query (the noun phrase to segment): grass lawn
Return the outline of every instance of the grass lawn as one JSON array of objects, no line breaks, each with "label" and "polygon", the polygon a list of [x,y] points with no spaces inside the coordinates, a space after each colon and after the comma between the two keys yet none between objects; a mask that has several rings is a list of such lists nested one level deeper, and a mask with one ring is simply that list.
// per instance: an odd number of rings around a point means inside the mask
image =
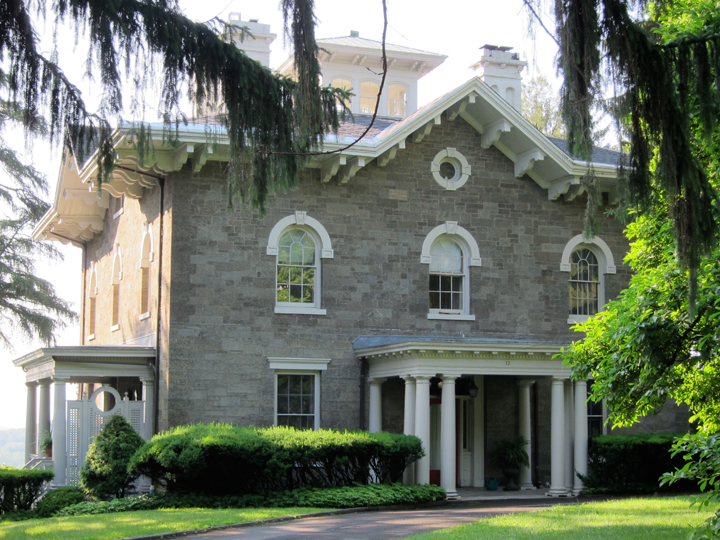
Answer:
[{"label": "grass lawn", "polygon": [[567,506],[558,506],[545,510],[498,517],[466,525],[408,537],[408,540],[504,540],[508,539],[557,540],[684,540],[691,529],[701,524],[712,512],[704,510],[698,514],[697,507],[689,508],[690,498],[685,497],[632,499]]},{"label": "grass lawn", "polygon": [[203,509],[168,509],[45,519],[36,519],[19,522],[0,522],[0,539],[5,540],[25,539],[32,540],[108,540],[201,528],[316,512],[324,510],[315,508],[279,508],[275,509],[229,509],[225,510]]}]

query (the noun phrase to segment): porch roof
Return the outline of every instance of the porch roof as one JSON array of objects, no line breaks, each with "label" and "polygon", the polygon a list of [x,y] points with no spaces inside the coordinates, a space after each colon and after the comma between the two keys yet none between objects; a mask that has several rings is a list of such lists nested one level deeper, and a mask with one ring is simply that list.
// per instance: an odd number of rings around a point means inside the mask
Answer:
[{"label": "porch roof", "polygon": [[569,379],[571,370],[563,365],[562,359],[555,357],[568,342],[476,338],[417,336],[360,336],[352,342],[357,357],[367,359],[369,366],[369,378],[399,376],[435,376],[441,374],[447,376],[480,375],[551,376]]},{"label": "porch roof", "polygon": [[65,379],[69,382],[101,382],[110,377],[137,377],[148,380],[154,379],[153,366],[157,350],[153,347],[115,346],[62,346],[38,349],[12,361],[14,365],[23,369],[26,374],[26,382],[35,382],[43,379],[56,378]]}]

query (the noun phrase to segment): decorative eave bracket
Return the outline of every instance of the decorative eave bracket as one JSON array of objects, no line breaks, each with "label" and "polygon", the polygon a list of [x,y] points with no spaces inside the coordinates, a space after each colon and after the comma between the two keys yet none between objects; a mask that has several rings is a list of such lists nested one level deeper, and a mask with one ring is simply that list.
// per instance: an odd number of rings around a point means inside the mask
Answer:
[{"label": "decorative eave bracket", "polygon": [[413,134],[413,142],[418,143],[422,142],[423,139],[429,135],[432,129],[436,125],[441,125],[441,116],[439,115],[434,118],[434,119],[427,123],[419,129]]},{"label": "decorative eave bracket", "polygon": [[535,148],[528,151],[518,154],[515,161],[515,175],[518,179],[532,170],[536,162],[544,160],[545,155],[539,148]]},{"label": "decorative eave bracket", "polygon": [[377,163],[379,167],[383,167],[387,165],[391,160],[395,158],[398,150],[403,150],[407,147],[404,139],[397,144],[393,146],[382,154],[377,158]]},{"label": "decorative eave bracket", "polygon": [[486,149],[498,142],[503,133],[511,131],[512,125],[506,119],[502,119],[483,127],[483,131],[481,139],[481,148]]}]

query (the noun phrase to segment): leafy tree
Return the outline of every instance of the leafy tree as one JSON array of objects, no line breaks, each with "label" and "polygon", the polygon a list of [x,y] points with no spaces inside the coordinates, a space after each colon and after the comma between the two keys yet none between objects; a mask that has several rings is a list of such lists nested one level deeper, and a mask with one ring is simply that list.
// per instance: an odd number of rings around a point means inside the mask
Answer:
[{"label": "leafy tree", "polygon": [[551,137],[565,138],[565,130],[560,111],[560,99],[558,94],[544,75],[539,75],[522,86],[522,102],[521,109],[523,116],[527,119],[544,134]]},{"label": "leafy tree", "polygon": [[124,497],[138,476],[128,473],[128,463],[135,452],[143,445],[144,441],[126,419],[120,415],[113,415],[93,441],[89,448],[85,462],[80,471],[80,485],[87,494],[98,499],[106,499],[112,497]]},{"label": "leafy tree", "polygon": [[[34,275],[34,261],[39,257],[61,258],[59,252],[52,246],[31,241],[30,233],[49,206],[40,198],[48,192],[47,180],[33,167],[25,164],[5,139],[4,135],[12,125],[22,123],[29,113],[15,102],[0,99],[0,202],[4,211],[0,220],[0,322],[0,343],[10,348],[11,329],[17,329],[28,338],[38,338],[48,346],[54,339],[58,330],[65,326],[65,321],[74,319],[75,315],[68,303],[58,297],[51,283]],[[43,135],[44,123],[37,116],[25,122],[29,134]]]}]

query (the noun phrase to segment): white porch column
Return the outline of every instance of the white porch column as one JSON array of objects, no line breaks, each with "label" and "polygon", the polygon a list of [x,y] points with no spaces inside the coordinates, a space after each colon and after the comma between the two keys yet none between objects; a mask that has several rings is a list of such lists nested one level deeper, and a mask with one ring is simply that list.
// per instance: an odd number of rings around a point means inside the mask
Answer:
[{"label": "white porch column", "polygon": [[569,380],[565,380],[564,391],[565,412],[564,416],[565,424],[565,485],[568,497],[572,494],[573,489],[574,467],[573,463],[574,453],[573,448],[574,414],[573,381]]},{"label": "white porch column", "polygon": [[[415,378],[408,376],[404,378],[405,384],[404,407],[404,435],[415,435],[415,423],[416,391]],[[404,472],[403,480],[405,484],[414,484],[415,478],[415,463],[408,466]]]},{"label": "white porch column", "polygon": [[140,378],[143,386],[143,394],[142,398],[144,402],[144,430],[145,428],[144,439],[149,440],[154,434],[154,410],[155,406],[154,399],[154,380],[150,379]]},{"label": "white porch column", "polygon": [[532,482],[532,445],[531,416],[531,409],[530,390],[535,381],[524,379],[516,381],[519,388],[519,430],[518,434],[528,441],[526,448],[529,460],[529,467],[521,467],[520,472],[519,481],[521,490],[531,490],[536,488]]},{"label": "white porch column", "polygon": [[26,382],[27,390],[26,420],[25,433],[25,464],[31,460],[30,456],[37,453],[37,441],[36,394],[37,382]]},{"label": "white porch column", "polygon": [[[575,398],[574,421],[575,425],[574,434],[574,461],[575,471],[583,475],[587,475],[588,457],[588,434],[587,411],[587,383],[585,380],[575,381]],[[573,495],[578,496],[584,487],[581,479],[574,473],[574,478]]]},{"label": "white porch column", "polygon": [[428,484],[430,480],[430,381],[430,377],[422,376],[416,376],[415,430],[415,434],[421,441],[426,455],[416,462],[416,484]]},{"label": "white porch column", "polygon": [[441,433],[441,485],[446,492],[448,499],[454,499],[458,498],[456,487],[456,415],[455,392],[455,383],[456,377],[442,376],[442,383]]},{"label": "white porch column", "polygon": [[66,485],[66,452],[67,448],[66,425],[66,383],[69,379],[61,378],[53,378],[54,394],[54,402],[53,431],[52,435],[53,441],[53,469],[55,474],[54,485],[58,486],[62,486]]},{"label": "white porch column", "polygon": [[484,487],[485,483],[484,470],[485,466],[484,455],[485,450],[484,429],[484,375],[476,375],[473,380],[478,388],[478,394],[473,400],[474,429],[473,444],[473,487]]},{"label": "white porch column", "polygon": [[382,383],[387,379],[383,378],[370,379],[369,408],[369,432],[380,432],[382,428]]},{"label": "white porch column", "polygon": [[37,448],[39,451],[39,444],[46,432],[49,433],[51,429],[50,422],[50,379],[39,381],[39,403],[38,410],[37,439]]},{"label": "white porch column", "polygon": [[565,447],[565,423],[564,414],[565,410],[564,395],[564,379],[552,377],[552,382],[551,405],[551,485],[548,496],[566,496],[565,481],[565,459],[564,455]]}]

